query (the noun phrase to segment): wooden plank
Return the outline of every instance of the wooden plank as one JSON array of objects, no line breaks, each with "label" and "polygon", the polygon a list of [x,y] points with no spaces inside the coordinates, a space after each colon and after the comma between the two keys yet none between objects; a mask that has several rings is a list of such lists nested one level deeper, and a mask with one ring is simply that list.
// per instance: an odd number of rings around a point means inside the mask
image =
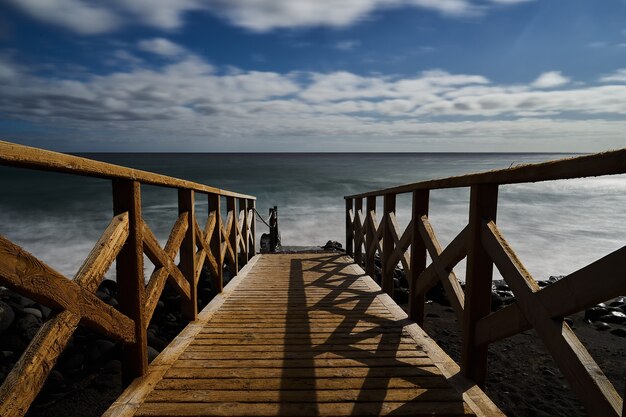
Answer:
[{"label": "wooden plank", "polygon": [[65,311],[55,315],[43,325],[29,344],[27,348],[4,381],[0,389],[0,415],[4,417],[19,417],[24,416],[30,406],[43,386],[49,373],[53,368],[77,327],[80,320],[80,316],[69,311]]},{"label": "wooden plank", "polygon": [[240,251],[238,243],[240,233],[238,225],[238,218],[236,208],[236,199],[231,197],[227,197],[226,200],[227,201],[228,223],[226,236],[229,248],[230,272],[231,276],[236,275],[239,269],[239,259],[238,255]]},{"label": "wooden plank", "polygon": [[348,199],[363,197],[408,193],[418,190],[468,187],[476,185],[525,183],[597,176],[622,174],[626,172],[626,148],[618,150],[533,164],[521,164],[511,168],[446,178],[426,181],[398,186],[344,197]]},{"label": "wooden plank", "polygon": [[366,208],[367,212],[365,220],[365,228],[366,232],[365,245],[365,270],[368,275],[375,278],[375,253],[369,249],[377,235],[376,224],[376,197],[368,197],[366,201]]},{"label": "wooden plank", "polygon": [[210,237],[210,250],[216,261],[216,273],[212,274],[212,286],[217,292],[221,292],[223,289],[223,257],[221,244],[222,240],[222,227],[221,204],[219,195],[215,194],[208,194],[208,200],[209,214],[214,217],[216,226]]},{"label": "wooden plank", "polygon": [[409,273],[406,277],[409,284],[409,318],[418,324],[423,327],[424,321],[425,291],[417,292],[417,279],[427,267],[427,249],[419,233],[419,224],[418,220],[424,216],[428,216],[429,204],[429,190],[419,190],[413,192],[412,199],[412,203],[411,224],[412,228],[411,237],[411,251],[410,255],[411,265]]},{"label": "wooden plank", "polygon": [[345,219],[346,227],[346,239],[345,244],[346,250],[346,254],[350,256],[354,256],[354,242],[353,211],[354,204],[352,199],[346,199]]},{"label": "wooden plank", "polygon": [[493,270],[493,262],[482,245],[481,232],[483,221],[495,221],[497,208],[498,194],[498,185],[478,185],[471,188],[470,199],[470,210],[468,230],[467,262],[464,313],[462,325],[463,334],[461,364],[462,374],[474,381],[481,387],[485,385],[487,362],[487,346],[476,346],[474,341],[476,322],[491,313],[491,290]]},{"label": "wooden plank", "polygon": [[622,399],[610,382],[568,325],[562,320],[555,320],[551,318],[546,306],[539,303],[533,303],[533,293],[539,290],[539,286],[524,267],[501,234],[494,222],[490,220],[482,229],[482,235],[483,245],[516,297],[519,308],[527,319],[531,323],[572,388],[584,406],[588,414],[592,416],[620,417],[622,407]]},{"label": "wooden plank", "polygon": [[239,198],[255,199],[255,197],[216,188],[184,180],[153,173],[84,158],[46,150],[16,144],[0,140],[0,165],[66,173],[77,175],[116,180],[122,180],[137,181],[144,184],[175,188],[183,188],[205,193],[211,193]]},{"label": "wooden plank", "polygon": [[[146,298],[144,310],[144,324],[148,326],[167,280],[169,276],[169,271],[165,268],[155,268],[150,278],[145,290]],[[165,246],[164,250],[168,257],[174,258],[186,234],[188,226],[188,217],[187,213],[182,213],[175,223],[171,231]]]},{"label": "wooden plank", "polygon": [[462,323],[465,300],[465,295],[453,269],[441,264],[440,257],[443,251],[431,224],[426,216],[422,216],[419,221],[418,230],[427,249],[431,257],[434,268],[437,272],[438,277],[444,288],[447,297],[456,314],[458,320]]},{"label": "wooden plank", "polygon": [[[532,302],[544,305],[552,318],[564,317],[573,314],[620,295],[626,293],[626,281],[622,279],[626,266],[626,247],[623,247],[586,266],[537,292],[532,295]],[[486,344],[494,342],[532,328],[531,324],[526,320],[517,303],[513,303],[478,321],[476,329],[477,335],[475,344]]]},{"label": "wooden plank", "polygon": [[354,262],[360,265],[362,263],[363,253],[364,230],[363,211],[363,198],[354,199],[354,247],[353,246],[354,254]]},{"label": "wooden plank", "polygon": [[[355,405],[348,402],[326,403],[315,404],[293,402],[284,404],[272,403],[222,403],[218,405],[201,403],[147,403],[138,410],[136,416],[161,416],[165,417],[176,416],[263,416],[274,415],[307,416],[322,416],[353,415]],[[398,415],[416,416],[440,414],[452,417],[462,415],[472,414],[471,410],[461,402],[385,402],[381,404],[362,403],[369,406],[359,407],[358,415],[368,416],[389,415],[400,416]]]},{"label": "wooden plank", "polygon": [[134,340],[133,327],[132,321],[114,308],[108,305],[96,297],[93,293],[82,288],[75,282],[68,279],[4,237],[0,235],[0,283],[17,292],[55,310],[67,310],[81,317],[81,321],[89,327],[105,335],[128,343]]},{"label": "wooden plank", "polygon": [[[188,320],[192,321],[197,318],[197,286],[196,273],[203,265],[196,265],[196,254],[195,211],[195,198],[194,191],[189,189],[178,189],[178,204],[179,216],[186,213],[187,215],[187,230],[180,247],[180,256],[179,263],[180,271],[187,283],[188,290],[186,296],[181,302],[182,313]],[[175,274],[171,274],[182,290],[182,286]],[[178,269],[174,264],[174,268]]]},{"label": "wooden plank", "polygon": [[175,287],[185,300],[189,300],[191,296],[191,286],[194,285],[193,278],[190,284],[187,279],[165,250],[160,247],[157,239],[146,223],[142,221],[143,249],[150,260],[154,263],[157,268],[164,268],[168,273],[171,283],[173,283]]},{"label": "wooden plank", "polygon": [[[359,378],[400,377],[404,378],[421,377],[441,377],[441,372],[434,364],[429,367],[377,367],[373,368],[361,367],[331,368],[333,367],[315,369],[315,378]],[[260,369],[250,368],[182,368],[172,367],[166,373],[164,378],[191,379],[201,378],[222,379],[276,378],[284,377],[284,371],[280,368],[264,368]],[[311,368],[291,368],[288,375],[292,378],[312,378]]]},{"label": "wooden plank", "polygon": [[110,267],[112,263],[123,246],[129,234],[129,220],[127,212],[114,217],[80,268],[75,275],[74,280],[81,285],[81,287],[90,292],[95,292],[106,272]]},{"label": "wooden plank", "polygon": [[113,204],[114,216],[127,212],[129,217],[129,234],[126,243],[117,257],[116,264],[116,274],[118,286],[118,299],[120,311],[134,321],[134,341],[124,346],[122,358],[123,370],[123,384],[128,385],[134,379],[145,374],[147,370],[147,342],[146,325],[144,321],[144,298],[143,245],[143,229],[142,225],[140,185],[138,181],[118,180],[113,180]]},{"label": "wooden plank", "polygon": [[395,248],[392,231],[393,224],[392,226],[390,219],[390,215],[391,213],[395,214],[396,206],[396,194],[386,194],[384,197],[384,210],[382,222],[383,224],[383,250],[381,254],[382,266],[381,276],[382,290],[393,298],[394,285],[393,278],[393,272],[396,265],[392,266],[389,262]]}]

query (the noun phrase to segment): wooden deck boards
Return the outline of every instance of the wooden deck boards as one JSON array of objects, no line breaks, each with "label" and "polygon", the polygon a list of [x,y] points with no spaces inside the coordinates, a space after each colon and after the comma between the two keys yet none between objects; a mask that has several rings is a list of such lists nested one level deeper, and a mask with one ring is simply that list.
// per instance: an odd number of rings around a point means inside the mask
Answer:
[{"label": "wooden deck boards", "polygon": [[278,254],[256,256],[209,306],[200,315],[150,366],[148,375],[134,382],[104,416],[281,416],[432,415],[500,415],[499,411],[479,389],[460,376],[458,368],[418,326],[408,321],[404,313],[379,287],[345,256],[333,254]]}]

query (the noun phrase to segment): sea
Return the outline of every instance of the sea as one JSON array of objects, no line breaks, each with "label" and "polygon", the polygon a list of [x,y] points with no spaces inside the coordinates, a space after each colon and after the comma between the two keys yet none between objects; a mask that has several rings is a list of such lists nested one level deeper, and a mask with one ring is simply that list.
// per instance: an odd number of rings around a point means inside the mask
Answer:
[{"label": "sea", "polygon": [[[332,240],[345,244],[345,207],[344,196],[408,183],[575,156],[570,154],[438,153],[337,153],[289,153],[245,154],[173,153],[109,154],[79,154],[84,157],[159,173],[238,192],[255,195],[260,216],[267,217],[269,207],[278,206],[280,232],[283,245],[316,247]],[[500,186],[497,224],[528,270],[537,279],[546,279],[553,275],[566,275],[623,246],[626,240],[626,175]],[[112,218],[111,181],[16,168],[0,167],[0,233],[67,277],[72,278]],[[432,191],[431,195],[430,220],[441,243],[446,246],[468,222],[469,188]],[[145,219],[163,245],[177,217],[177,195],[175,190],[151,186],[142,186],[142,211]],[[397,197],[397,216],[403,230],[409,220],[411,202],[409,194]],[[196,209],[199,214],[207,212],[206,197],[198,195]],[[464,280],[465,266],[463,261],[455,270],[459,279]],[[267,231],[267,226],[257,221],[257,237]],[[146,275],[152,270],[147,260]],[[382,198],[377,205],[382,211]]]}]

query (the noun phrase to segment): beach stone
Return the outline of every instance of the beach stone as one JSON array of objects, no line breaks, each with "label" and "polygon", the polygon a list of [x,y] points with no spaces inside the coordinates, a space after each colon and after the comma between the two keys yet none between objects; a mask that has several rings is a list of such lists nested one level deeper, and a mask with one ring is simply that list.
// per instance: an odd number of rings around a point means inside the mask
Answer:
[{"label": "beach stone", "polygon": [[89,347],[87,351],[87,358],[88,362],[94,362],[98,360],[110,351],[115,347],[114,343],[108,340],[104,339],[99,339],[92,343]]},{"label": "beach stone", "polygon": [[6,303],[0,300],[0,334],[1,334],[10,327],[13,322],[15,318],[15,314],[12,307]]},{"label": "beach stone", "polygon": [[117,282],[110,279],[106,279],[101,282],[101,283],[99,287],[99,291],[101,290],[106,291],[109,295],[113,296],[117,294]]},{"label": "beach stone", "polygon": [[27,314],[16,322],[16,326],[19,334],[26,340],[32,340],[38,331],[42,324],[41,320],[35,316],[31,314]]},{"label": "beach stone", "polygon": [[616,336],[626,338],[626,329],[622,328],[617,328],[612,330],[611,329],[610,333]]},{"label": "beach stone", "polygon": [[325,250],[342,250],[342,245],[340,242],[329,240],[322,248]]},{"label": "beach stone", "polygon": [[599,319],[600,320],[607,323],[620,324],[626,323],[626,314],[625,314],[621,312],[614,311],[610,311]]},{"label": "beach stone", "polygon": [[610,306],[615,307],[620,307],[625,304],[626,304],[626,297],[622,296],[616,298],[611,302],[609,304]]},{"label": "beach stone", "polygon": [[40,320],[44,319],[43,318],[43,314],[39,309],[32,307],[28,307],[23,309],[23,313],[32,315],[36,317]]},{"label": "beach stone", "polygon": [[584,318],[593,321],[597,321],[601,317],[607,314],[608,310],[604,307],[600,306],[596,306],[586,310]]},{"label": "beach stone", "polygon": [[167,345],[167,341],[154,335],[152,336],[148,336],[147,339],[149,345],[160,351],[164,349]]},{"label": "beach stone", "polygon": [[85,355],[81,353],[74,353],[76,354],[72,355],[65,361],[64,366],[69,370],[77,370],[82,369],[85,363]]},{"label": "beach stone", "polygon": [[8,332],[2,335],[0,339],[0,347],[3,351],[22,352],[26,348],[27,344],[19,335],[12,332]]},{"label": "beach stone", "polygon": [[150,363],[158,356],[160,352],[158,350],[151,346],[148,346],[147,349],[148,358],[148,362]]},{"label": "beach stone", "polygon": [[567,323],[571,328],[573,325],[574,324],[572,319],[568,317],[564,318],[565,323]]},{"label": "beach stone", "polygon": [[120,360],[111,360],[107,362],[106,362],[102,368],[102,372],[105,374],[112,375],[117,375],[122,373],[122,364]]},{"label": "beach stone", "polygon": [[597,322],[595,325],[596,330],[603,331],[611,329],[611,326],[606,323],[602,322]]}]

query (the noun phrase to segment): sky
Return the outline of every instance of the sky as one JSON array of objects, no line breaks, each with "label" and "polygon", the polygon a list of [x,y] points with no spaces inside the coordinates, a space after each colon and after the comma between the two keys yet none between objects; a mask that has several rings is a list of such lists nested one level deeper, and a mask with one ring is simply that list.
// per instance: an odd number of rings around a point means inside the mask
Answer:
[{"label": "sky", "polygon": [[54,150],[74,152],[263,152],[284,151],[299,152],[591,152],[626,147],[626,0],[102,0],[4,0],[0,2],[0,139]]}]

